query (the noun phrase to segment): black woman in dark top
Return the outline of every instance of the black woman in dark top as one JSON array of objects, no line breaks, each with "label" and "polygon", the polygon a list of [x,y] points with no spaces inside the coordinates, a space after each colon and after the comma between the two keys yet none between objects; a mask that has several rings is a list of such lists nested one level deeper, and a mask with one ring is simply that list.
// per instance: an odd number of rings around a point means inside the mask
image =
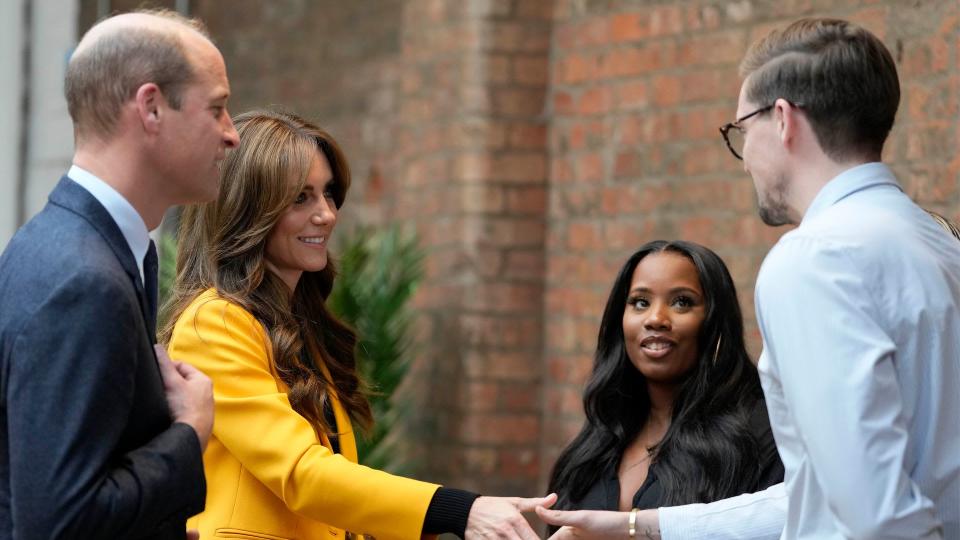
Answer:
[{"label": "black woman in dark top", "polygon": [[579,434],[561,454],[551,474],[549,490],[559,494],[558,509],[632,510],[717,500],[762,489],[782,481],[783,470],[771,432],[757,372],[744,346],[742,317],[735,286],[723,261],[712,251],[695,243],[655,241],[647,244],[629,258],[617,276],[603,314],[593,368],[584,393],[585,424]]}]

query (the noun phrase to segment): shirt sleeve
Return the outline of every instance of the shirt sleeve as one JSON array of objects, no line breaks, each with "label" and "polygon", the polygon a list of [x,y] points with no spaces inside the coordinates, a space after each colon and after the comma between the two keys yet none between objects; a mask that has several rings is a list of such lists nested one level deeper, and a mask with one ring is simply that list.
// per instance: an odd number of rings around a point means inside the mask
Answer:
[{"label": "shirt sleeve", "polygon": [[905,472],[907,433],[895,364],[896,348],[893,339],[884,332],[878,301],[865,269],[856,267],[855,260],[870,260],[850,247],[823,239],[798,236],[778,245],[765,262],[757,284],[756,298],[758,319],[767,355],[781,385],[786,408],[815,477],[840,531],[849,538],[924,538],[941,528],[932,503]]},{"label": "shirt sleeve", "polygon": [[291,511],[337,527],[372,535],[379,539],[419,538],[428,505],[439,486],[393,475],[356,464],[339,454],[332,453],[317,437],[310,423],[293,409],[286,393],[273,374],[267,337],[261,325],[245,310],[223,300],[199,300],[181,316],[170,344],[170,357],[190,363],[207,374],[214,382],[215,416],[213,436],[253,475],[277,496]]},{"label": "shirt sleeve", "polygon": [[664,540],[779,540],[784,525],[787,508],[787,498],[783,483],[778,483],[763,491],[749,493],[710,503],[659,508],[658,512],[661,537]]}]

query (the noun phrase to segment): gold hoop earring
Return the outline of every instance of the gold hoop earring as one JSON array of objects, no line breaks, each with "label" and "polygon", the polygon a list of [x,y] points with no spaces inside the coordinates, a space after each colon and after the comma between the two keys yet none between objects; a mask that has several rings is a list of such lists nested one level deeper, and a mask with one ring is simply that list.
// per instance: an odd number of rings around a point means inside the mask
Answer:
[{"label": "gold hoop earring", "polygon": [[718,336],[718,339],[717,343],[713,357],[713,365],[716,366],[718,358],[719,352],[720,347],[722,342],[722,334]]}]

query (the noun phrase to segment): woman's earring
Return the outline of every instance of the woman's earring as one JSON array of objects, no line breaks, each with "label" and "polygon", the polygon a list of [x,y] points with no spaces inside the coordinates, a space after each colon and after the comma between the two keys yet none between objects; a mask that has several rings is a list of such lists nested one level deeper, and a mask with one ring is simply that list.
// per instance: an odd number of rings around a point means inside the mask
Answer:
[{"label": "woman's earring", "polygon": [[718,340],[717,343],[713,357],[713,365],[716,366],[718,358],[720,346],[722,342],[722,334],[718,336]]}]

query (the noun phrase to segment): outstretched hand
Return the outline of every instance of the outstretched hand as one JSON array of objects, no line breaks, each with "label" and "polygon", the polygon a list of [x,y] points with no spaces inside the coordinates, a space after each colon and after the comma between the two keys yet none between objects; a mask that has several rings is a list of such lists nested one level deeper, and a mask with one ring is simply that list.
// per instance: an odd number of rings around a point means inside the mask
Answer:
[{"label": "outstretched hand", "polygon": [[[571,511],[551,510],[544,507],[537,507],[536,512],[541,519],[548,524],[561,527],[549,540],[597,540],[604,539],[617,540],[630,538],[628,532],[629,512],[624,512],[589,510],[575,510]],[[634,538],[645,540],[660,540],[658,514],[656,510],[644,510],[637,513],[636,532]]]},{"label": "outstretched hand", "polygon": [[517,540],[540,540],[521,513],[525,512],[532,512],[535,508],[552,506],[556,501],[556,494],[551,494],[546,497],[536,498],[502,497],[479,497],[474,503],[469,515],[465,536],[465,540],[485,539],[491,538]]}]

